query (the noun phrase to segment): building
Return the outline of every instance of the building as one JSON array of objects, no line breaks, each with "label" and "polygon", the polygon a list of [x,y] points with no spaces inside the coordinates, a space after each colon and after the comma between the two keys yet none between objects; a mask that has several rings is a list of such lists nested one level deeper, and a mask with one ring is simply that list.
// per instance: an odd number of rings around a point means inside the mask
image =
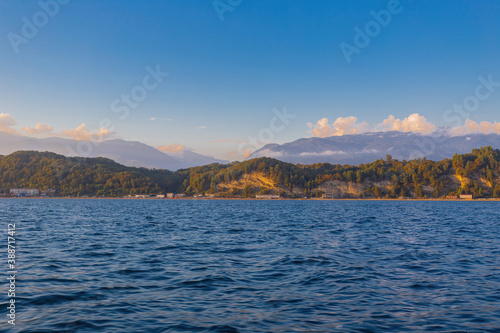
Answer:
[{"label": "building", "polygon": [[469,194],[465,194],[467,195],[460,195],[460,199],[472,200],[473,199],[473,195]]},{"label": "building", "polygon": [[55,194],[56,192],[57,191],[51,188],[48,189],[44,190],[40,192],[40,195],[43,197],[53,197]]},{"label": "building", "polygon": [[173,193],[167,193],[166,197],[169,199],[171,199],[175,197],[175,194]]},{"label": "building", "polygon": [[256,195],[256,199],[263,199],[267,200],[276,199],[281,199],[281,196],[279,195],[271,195],[267,194],[269,195]]},{"label": "building", "polygon": [[456,195],[450,195],[446,196],[446,199],[458,199],[458,196]]},{"label": "building", "polygon": [[332,194],[328,194],[326,193],[322,195],[322,199],[334,199],[334,195]]},{"label": "building", "polygon": [[39,196],[40,193],[38,189],[29,189],[20,188],[16,189],[10,189],[10,194],[15,196],[22,197],[28,197]]}]

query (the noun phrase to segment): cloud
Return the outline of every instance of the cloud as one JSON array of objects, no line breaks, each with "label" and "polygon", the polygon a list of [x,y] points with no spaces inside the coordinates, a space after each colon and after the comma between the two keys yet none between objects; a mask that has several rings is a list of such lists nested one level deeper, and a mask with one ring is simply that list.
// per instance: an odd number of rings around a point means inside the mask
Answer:
[{"label": "cloud", "polygon": [[184,145],[177,143],[173,143],[175,144],[169,145],[155,147],[159,150],[163,152],[168,152],[172,153],[181,152],[186,149],[185,148]]},{"label": "cloud", "polygon": [[240,154],[237,152],[239,151],[233,150],[232,150],[226,153],[226,155],[227,157],[231,157],[232,156]]},{"label": "cloud", "polygon": [[75,129],[64,130],[66,131],[61,132],[61,135],[72,138],[76,140],[87,141],[101,141],[113,134],[109,129],[101,128],[96,131],[98,132],[93,132],[87,128],[85,123],[83,123]]},{"label": "cloud", "polygon": [[154,121],[158,119],[155,117],[150,117],[149,120]]},{"label": "cloud", "polygon": [[375,131],[390,131],[411,132],[425,134],[431,134],[437,128],[429,122],[428,122],[426,118],[417,113],[415,113],[402,120],[400,119],[396,119],[392,114],[380,124],[376,126]]},{"label": "cloud", "polygon": [[14,133],[16,132],[15,130],[11,128],[17,124],[16,120],[9,114],[7,113],[0,113],[0,132]]},{"label": "cloud", "polygon": [[33,129],[27,126],[22,129],[29,134],[44,134],[49,133],[53,131],[53,127],[38,122]]},{"label": "cloud", "polygon": [[435,131],[436,127],[429,122],[425,117],[417,113],[415,113],[402,120],[398,119],[391,115],[381,123],[377,125],[371,131],[368,122],[358,122],[358,118],[353,116],[337,118],[331,126],[329,123],[328,118],[322,118],[314,125],[310,123],[307,124],[314,136],[322,138],[333,136],[341,136],[349,134],[361,134],[369,132],[383,132],[390,131],[411,132],[423,134],[430,134]]},{"label": "cloud", "polygon": [[314,136],[322,138],[332,136],[340,136],[348,134],[360,134],[365,133],[369,131],[369,127],[368,123],[364,122],[358,123],[358,119],[353,116],[348,117],[338,117],[332,125],[329,124],[328,118],[323,118],[318,121],[315,125],[308,123],[307,125],[312,129],[311,132]]},{"label": "cloud", "polygon": [[247,150],[246,149],[243,156],[245,160],[246,159],[252,154],[252,151],[249,147]]},{"label": "cloud", "polygon": [[208,126],[200,126],[196,128],[196,130],[200,130],[208,128]]},{"label": "cloud", "polygon": [[341,155],[345,155],[348,153],[344,151],[338,151],[324,150],[326,151],[318,152],[303,152],[298,155],[303,156],[324,156]]},{"label": "cloud", "polygon": [[452,129],[447,133],[451,136],[458,136],[476,133],[485,134],[500,134],[500,123],[494,122],[483,121],[479,123],[469,119],[467,119],[464,125]]}]

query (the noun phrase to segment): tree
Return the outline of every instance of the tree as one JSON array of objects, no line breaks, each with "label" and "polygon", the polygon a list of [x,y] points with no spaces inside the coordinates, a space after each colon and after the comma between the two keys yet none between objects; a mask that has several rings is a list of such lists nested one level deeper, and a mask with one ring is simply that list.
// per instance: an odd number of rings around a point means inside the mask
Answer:
[{"label": "tree", "polygon": [[243,192],[243,196],[246,198],[248,198],[254,195],[252,195],[252,190],[250,186],[251,185],[246,185]]},{"label": "tree", "polygon": [[496,198],[500,198],[500,185],[496,185],[496,186],[493,192],[493,197]]},{"label": "tree", "polygon": [[210,193],[215,193],[217,188],[216,185],[215,179],[213,177],[211,180],[210,191]]},{"label": "tree", "polygon": [[422,186],[420,184],[416,186],[415,191],[415,197],[420,198],[424,197],[423,196]]}]

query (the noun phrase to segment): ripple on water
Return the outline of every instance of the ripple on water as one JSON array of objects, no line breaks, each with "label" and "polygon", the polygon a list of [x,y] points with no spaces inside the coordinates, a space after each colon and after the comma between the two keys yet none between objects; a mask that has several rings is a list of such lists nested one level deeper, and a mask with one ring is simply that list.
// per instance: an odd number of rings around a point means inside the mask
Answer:
[{"label": "ripple on water", "polygon": [[19,320],[12,332],[382,332],[441,331],[454,332],[500,332],[500,281],[498,271],[500,264],[500,210],[497,202],[461,202],[281,201],[173,201],[89,200],[0,200],[0,216],[11,216],[17,227],[19,263],[17,299],[19,303]]}]

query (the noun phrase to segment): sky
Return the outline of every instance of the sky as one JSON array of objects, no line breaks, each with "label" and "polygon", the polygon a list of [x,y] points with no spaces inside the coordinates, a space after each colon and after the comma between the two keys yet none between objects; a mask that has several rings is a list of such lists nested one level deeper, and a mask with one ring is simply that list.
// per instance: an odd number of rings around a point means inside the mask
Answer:
[{"label": "sky", "polygon": [[139,1],[117,0],[51,0],[29,1],[0,0],[0,131],[37,137],[58,136],[83,140],[122,139],[142,142],[166,151],[186,149],[227,160],[240,160],[266,143],[284,143],[305,137],[339,135],[386,130],[413,131],[427,134],[444,128],[451,135],[500,132],[499,116],[500,102],[500,2],[494,0],[472,1],[431,1],[405,0],[375,1],[287,0],[261,1],[239,0],[161,0]]}]

